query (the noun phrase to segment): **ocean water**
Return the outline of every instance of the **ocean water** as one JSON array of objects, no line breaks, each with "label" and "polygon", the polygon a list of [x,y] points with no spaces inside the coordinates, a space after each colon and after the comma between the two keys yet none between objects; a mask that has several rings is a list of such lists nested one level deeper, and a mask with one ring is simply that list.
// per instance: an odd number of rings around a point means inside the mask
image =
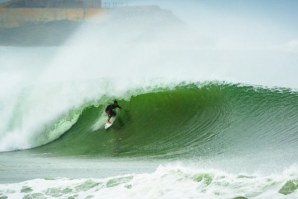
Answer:
[{"label": "ocean water", "polygon": [[[298,141],[298,82],[295,75],[295,68],[297,64],[297,51],[292,47],[288,49],[266,46],[242,47],[218,43],[182,20],[171,11],[154,6],[123,8],[109,11],[110,20],[102,24],[85,24],[72,35],[63,47],[0,47],[0,183],[0,198],[179,198],[218,198],[222,199],[269,198],[298,198],[298,180],[297,157]],[[123,108],[118,112],[116,121],[109,130],[103,129],[107,118],[103,110],[115,98]]]}]

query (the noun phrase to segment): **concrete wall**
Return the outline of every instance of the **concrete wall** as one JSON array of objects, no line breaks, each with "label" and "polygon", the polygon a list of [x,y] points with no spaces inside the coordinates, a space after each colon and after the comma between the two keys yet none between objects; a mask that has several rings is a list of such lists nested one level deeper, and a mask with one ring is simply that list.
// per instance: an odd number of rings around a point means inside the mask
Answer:
[{"label": "concrete wall", "polygon": [[11,8],[101,8],[101,0],[12,0],[1,4],[0,7]]},{"label": "concrete wall", "polygon": [[[77,21],[93,21],[93,20],[97,21],[104,20],[104,16],[105,12],[102,8],[91,8],[87,9],[77,8],[64,9],[52,8],[0,8],[0,28],[14,28],[22,25],[28,23],[44,23],[54,21],[64,20]],[[101,17],[94,17],[101,14]]]}]

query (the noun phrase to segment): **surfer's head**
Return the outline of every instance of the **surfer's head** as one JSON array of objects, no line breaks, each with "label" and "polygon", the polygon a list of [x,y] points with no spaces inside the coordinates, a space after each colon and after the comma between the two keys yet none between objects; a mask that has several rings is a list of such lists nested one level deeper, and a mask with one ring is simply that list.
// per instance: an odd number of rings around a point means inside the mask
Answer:
[{"label": "surfer's head", "polygon": [[119,103],[115,100],[114,99],[114,104],[118,104]]}]

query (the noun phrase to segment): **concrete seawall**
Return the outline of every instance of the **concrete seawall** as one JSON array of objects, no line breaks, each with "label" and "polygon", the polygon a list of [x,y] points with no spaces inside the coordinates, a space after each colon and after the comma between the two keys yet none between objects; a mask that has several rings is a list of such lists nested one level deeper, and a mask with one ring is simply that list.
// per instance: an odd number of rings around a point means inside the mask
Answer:
[{"label": "concrete seawall", "polygon": [[[52,8],[0,8],[0,28],[15,28],[28,23],[45,23],[55,21],[67,20],[72,21],[97,21],[99,22],[104,20],[105,10],[100,8],[90,8],[86,9],[82,8],[70,8],[66,9]],[[100,14],[102,17],[94,17]]]}]

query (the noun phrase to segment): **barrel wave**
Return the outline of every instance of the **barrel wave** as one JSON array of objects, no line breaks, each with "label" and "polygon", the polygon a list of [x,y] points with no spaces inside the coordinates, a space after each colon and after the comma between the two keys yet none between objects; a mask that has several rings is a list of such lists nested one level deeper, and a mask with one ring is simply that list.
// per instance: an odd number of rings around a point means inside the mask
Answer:
[{"label": "barrel wave", "polygon": [[221,154],[235,156],[248,155],[268,151],[272,154],[276,151],[284,151],[280,155],[289,154],[297,149],[298,135],[297,115],[298,109],[298,93],[285,89],[268,89],[250,86],[221,83],[213,83],[199,84],[184,84],[173,87],[165,87],[153,89],[149,91],[134,91],[130,98],[118,101],[124,110],[119,111],[117,119],[112,127],[107,132],[102,126],[105,120],[103,112],[107,102],[89,106],[83,110],[76,123],[58,139],[46,145],[33,149],[32,151],[45,152],[57,155],[92,155],[108,157],[142,157],[163,158],[167,159],[207,157]]}]

